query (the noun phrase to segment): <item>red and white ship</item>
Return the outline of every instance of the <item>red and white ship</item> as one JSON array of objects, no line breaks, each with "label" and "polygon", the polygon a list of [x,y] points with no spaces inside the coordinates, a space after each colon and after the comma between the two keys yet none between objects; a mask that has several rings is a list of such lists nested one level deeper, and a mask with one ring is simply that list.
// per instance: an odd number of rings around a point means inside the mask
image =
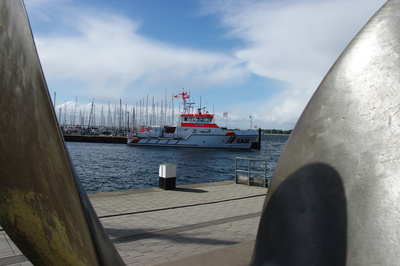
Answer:
[{"label": "red and white ship", "polygon": [[128,137],[128,145],[137,146],[152,146],[175,147],[189,147],[210,148],[249,149],[259,136],[256,130],[239,130],[229,131],[218,126],[215,122],[214,115],[207,112],[203,113],[201,108],[197,109],[197,113],[190,113],[190,103],[187,102],[189,95],[185,92],[178,94],[182,97],[183,103],[183,111],[180,116],[180,120],[176,126],[140,126],[138,135]]}]

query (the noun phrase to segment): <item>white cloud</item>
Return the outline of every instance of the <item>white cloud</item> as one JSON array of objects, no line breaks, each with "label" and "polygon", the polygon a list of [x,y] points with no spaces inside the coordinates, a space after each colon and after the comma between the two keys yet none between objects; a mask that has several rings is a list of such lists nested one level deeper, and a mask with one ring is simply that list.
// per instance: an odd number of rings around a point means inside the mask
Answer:
[{"label": "white cloud", "polygon": [[249,70],[254,74],[284,82],[287,86],[277,95],[272,98],[257,102],[259,119],[266,124],[268,128],[272,125],[287,127],[293,127],[309,99],[329,69],[354,36],[376,11],[383,5],[385,1],[346,0],[310,1],[247,1],[243,2],[227,1],[203,1],[203,14],[212,14],[220,16],[221,22],[229,31],[226,37],[239,39],[246,43],[244,47],[237,50],[235,56],[241,61],[247,62]]},{"label": "white cloud", "polygon": [[293,128],[309,99],[311,95],[305,90],[294,90],[291,88],[285,88],[278,93],[268,98],[256,98],[250,102],[244,102],[231,107],[226,110],[229,114],[229,126],[237,128],[249,128],[249,115],[252,116],[253,125],[257,125],[258,127],[272,129],[291,129]]},{"label": "white cloud", "polygon": [[46,75],[57,80],[77,79],[88,87],[95,98],[118,98],[126,91],[130,84],[137,82],[135,87],[141,90],[139,98],[146,94],[146,88],[151,89],[153,94],[157,88],[162,93],[171,83],[175,85],[177,81],[193,90],[211,85],[217,85],[227,81],[231,82],[244,80],[248,72],[238,59],[226,54],[195,50],[166,44],[142,37],[136,32],[140,28],[140,24],[121,16],[104,13],[68,13],[70,23],[74,30],[72,35],[63,35],[37,36],[36,41],[39,53]]},{"label": "white cloud", "polygon": [[[40,10],[32,8],[34,14],[43,20],[52,21],[51,16],[57,15],[61,17],[58,21],[64,23],[59,33],[53,29],[45,34],[34,34],[46,77],[53,84],[79,83],[79,90],[90,89],[86,94],[98,101],[113,102],[123,96],[132,96],[129,103],[133,104],[148,93],[164,95],[166,88],[178,89],[182,86],[194,91],[210,87],[228,87],[233,84],[245,84],[251,78],[251,74],[274,80],[283,85],[280,92],[274,94],[272,98],[260,99],[242,103],[232,102],[230,107],[220,106],[230,113],[230,121],[238,127],[247,127],[248,114],[243,114],[243,110],[250,110],[256,123],[269,128],[273,127],[287,129],[293,127],[307,102],[324,76],[345,47],[359,30],[385,1],[381,0],[356,0],[252,1],[209,0],[203,2],[202,14],[217,16],[227,33],[226,38],[239,39],[243,45],[234,51],[212,52],[192,49],[145,38],[138,33],[141,24],[133,19],[103,11],[80,7],[75,9],[65,1],[58,2],[63,8],[52,14],[40,14]],[[41,0],[43,5],[48,4],[56,11],[57,4]],[[251,88],[245,91],[251,94]]]},{"label": "white cloud", "polygon": [[385,1],[334,0],[324,1],[318,1],[247,1],[239,5],[235,2],[225,1],[212,11],[219,14],[223,23],[229,30],[229,37],[234,37],[243,40],[246,46],[236,52],[237,59],[247,62],[251,72],[262,76],[288,82],[294,86],[302,88],[316,87],[321,80],[321,76],[325,74],[345,47],[373,14]]}]

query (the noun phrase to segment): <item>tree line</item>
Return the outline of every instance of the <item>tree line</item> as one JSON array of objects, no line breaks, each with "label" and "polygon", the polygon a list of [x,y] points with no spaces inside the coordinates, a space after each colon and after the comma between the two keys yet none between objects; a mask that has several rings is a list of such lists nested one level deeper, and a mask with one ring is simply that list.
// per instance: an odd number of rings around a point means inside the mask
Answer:
[{"label": "tree line", "polygon": [[263,132],[266,134],[292,134],[290,133],[294,130],[292,129],[288,130],[274,129],[262,129],[262,133]]}]

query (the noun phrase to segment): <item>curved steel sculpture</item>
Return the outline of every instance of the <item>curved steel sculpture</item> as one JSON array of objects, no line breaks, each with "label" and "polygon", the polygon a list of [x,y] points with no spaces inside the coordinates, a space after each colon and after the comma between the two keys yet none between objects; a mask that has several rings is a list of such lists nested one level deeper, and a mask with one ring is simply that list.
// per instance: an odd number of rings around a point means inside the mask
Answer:
[{"label": "curved steel sculpture", "polygon": [[12,0],[0,0],[0,60],[1,64],[0,79],[0,224],[15,243],[32,263],[37,264],[58,265],[62,264],[77,265],[122,265],[123,262],[101,225],[89,201],[71,164],[60,133],[34,43],[26,13],[22,1]]},{"label": "curved steel sculpture", "polygon": [[[338,265],[395,264],[400,261],[400,157],[399,149],[400,135],[400,0],[387,2],[351,42],[328,73],[308,104],[289,139],[274,173],[263,209],[252,260],[253,265]],[[104,231],[73,169],[58,127],[22,1],[0,0],[0,224],[33,264],[119,265],[123,262]]]},{"label": "curved steel sculpture", "polygon": [[355,37],[332,67],[312,97],[296,125],[285,147],[272,178],[262,213],[252,260],[252,265],[394,265],[400,262],[400,0],[387,2]]}]

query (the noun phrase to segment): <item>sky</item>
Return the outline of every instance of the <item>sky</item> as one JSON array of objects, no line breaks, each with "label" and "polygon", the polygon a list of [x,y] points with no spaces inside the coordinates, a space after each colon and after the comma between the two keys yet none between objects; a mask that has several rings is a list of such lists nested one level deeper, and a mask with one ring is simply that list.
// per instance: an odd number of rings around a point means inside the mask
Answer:
[{"label": "sky", "polygon": [[[165,98],[169,99],[183,90],[190,92],[191,102],[195,102],[197,107],[205,107],[214,114],[219,125],[243,129],[256,126],[266,129],[292,129],[312,95],[337,58],[357,33],[383,4],[384,0],[207,0],[84,0],[25,0],[25,4],[50,95],[56,103],[56,111],[64,104],[77,102],[80,108],[88,108],[94,100],[98,112],[101,106],[114,105],[122,101],[123,105],[136,106],[147,97],[161,103]],[[224,112],[228,112],[228,118],[223,117]],[[178,101],[173,106],[178,109]]]}]

